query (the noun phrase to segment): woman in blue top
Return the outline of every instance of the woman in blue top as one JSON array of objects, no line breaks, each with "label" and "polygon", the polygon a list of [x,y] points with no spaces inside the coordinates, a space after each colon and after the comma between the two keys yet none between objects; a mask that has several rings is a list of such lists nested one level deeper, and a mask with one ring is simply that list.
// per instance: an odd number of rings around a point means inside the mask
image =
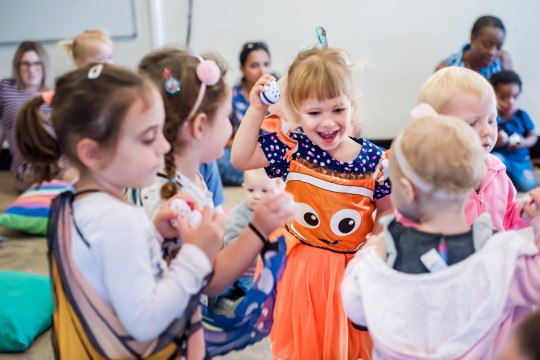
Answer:
[{"label": "woman in blue top", "polygon": [[222,181],[226,185],[241,185],[243,181],[243,172],[235,168],[231,163],[230,158],[232,142],[242,120],[249,106],[248,98],[251,90],[255,83],[262,75],[270,73],[270,66],[271,62],[270,53],[267,45],[263,42],[249,42],[244,44],[239,56],[240,66],[242,77],[240,83],[233,87],[232,102],[232,112],[230,119],[233,126],[233,134],[225,150],[223,157],[217,161]]},{"label": "woman in blue top", "polygon": [[502,49],[506,33],[505,27],[500,19],[494,16],[482,16],[475,21],[471,32],[470,43],[465,44],[458,52],[453,54],[438,64],[435,70],[450,66],[466,67],[478,72],[484,77],[489,80],[493,74],[503,70],[512,70],[513,67],[510,54]]}]

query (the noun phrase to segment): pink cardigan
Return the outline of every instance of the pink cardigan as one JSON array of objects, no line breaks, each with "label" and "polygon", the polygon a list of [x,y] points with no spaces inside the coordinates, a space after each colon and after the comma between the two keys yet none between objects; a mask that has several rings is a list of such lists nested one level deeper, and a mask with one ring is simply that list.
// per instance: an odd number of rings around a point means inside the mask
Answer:
[{"label": "pink cardigan", "polygon": [[[499,231],[522,229],[531,225],[521,218],[520,211],[521,201],[515,199],[517,193],[516,189],[507,175],[505,165],[495,156],[491,154],[487,154],[485,163],[487,168],[486,175],[481,184],[478,192],[473,191],[466,200],[465,205],[465,215],[469,224],[472,224],[477,217],[483,213],[488,213],[492,219],[493,227]],[[398,213],[397,218],[399,222],[406,226],[417,226],[417,224]]]},{"label": "pink cardigan", "polygon": [[465,205],[465,214],[467,219],[470,224],[481,214],[485,212],[490,213],[494,228],[500,231],[521,229],[529,226],[529,223],[521,218],[520,211],[521,201],[515,199],[517,193],[516,189],[507,175],[505,166],[500,159],[491,154],[487,154],[486,161],[487,174],[482,182],[478,193],[474,192],[467,199]]}]

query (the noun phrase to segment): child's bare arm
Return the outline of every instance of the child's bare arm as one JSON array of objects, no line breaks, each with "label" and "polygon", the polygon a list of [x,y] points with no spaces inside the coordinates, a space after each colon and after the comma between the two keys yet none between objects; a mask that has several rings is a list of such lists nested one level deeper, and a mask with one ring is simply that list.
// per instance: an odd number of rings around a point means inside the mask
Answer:
[{"label": "child's bare arm", "polygon": [[[212,296],[217,295],[235,281],[252,265],[254,260],[263,248],[264,243],[253,230],[247,227],[240,234],[237,240],[219,252],[214,261],[214,276],[204,291],[207,295]],[[294,217],[295,206],[290,206],[293,197],[287,193],[283,192],[278,194],[270,194],[266,196],[255,210],[252,222],[253,226],[267,239],[272,232]]]},{"label": "child's bare arm", "polygon": [[269,105],[264,104],[260,99],[260,93],[265,91],[264,86],[274,79],[271,75],[263,75],[257,82],[252,89],[250,95],[250,105],[240,125],[233,142],[231,154],[231,163],[237,168],[241,170],[247,170],[256,168],[260,168],[268,166],[268,161],[262,150],[258,145],[257,141],[260,128],[266,114]]},{"label": "child's bare arm", "polygon": [[374,221],[374,225],[373,227],[372,234],[376,234],[381,233],[383,229],[381,223],[380,225],[379,219],[383,216],[390,214],[395,210],[391,202],[390,196],[386,196],[383,198],[374,200],[376,207],[376,217]]},{"label": "child's bare arm", "polygon": [[537,136],[535,131],[533,130],[531,131],[529,131],[526,136],[523,140],[522,143],[522,147],[529,148],[533,147],[537,142]]}]

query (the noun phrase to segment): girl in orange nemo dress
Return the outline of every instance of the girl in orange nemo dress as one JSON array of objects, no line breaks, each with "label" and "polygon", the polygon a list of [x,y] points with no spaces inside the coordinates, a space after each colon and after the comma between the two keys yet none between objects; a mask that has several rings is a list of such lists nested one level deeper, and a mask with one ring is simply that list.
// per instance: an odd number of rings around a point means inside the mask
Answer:
[{"label": "girl in orange nemo dress", "polygon": [[385,152],[366,139],[350,137],[351,120],[355,102],[351,66],[345,53],[338,49],[317,47],[299,53],[289,69],[285,99],[299,127],[286,133],[279,130],[257,138],[268,107],[258,98],[273,78],[269,75],[262,75],[250,94],[250,106],[235,138],[231,158],[234,166],[245,170],[264,166],[269,177],[281,177],[286,183],[286,190],[292,193],[299,209],[294,220],[286,225],[289,250],[286,269],[278,286],[271,339],[274,359],[371,359],[372,342],[367,332],[353,327],[343,309],[340,287],[347,263],[364,243],[368,234],[378,230],[372,216],[376,208],[378,217],[392,209],[389,198],[390,184],[385,178]]}]

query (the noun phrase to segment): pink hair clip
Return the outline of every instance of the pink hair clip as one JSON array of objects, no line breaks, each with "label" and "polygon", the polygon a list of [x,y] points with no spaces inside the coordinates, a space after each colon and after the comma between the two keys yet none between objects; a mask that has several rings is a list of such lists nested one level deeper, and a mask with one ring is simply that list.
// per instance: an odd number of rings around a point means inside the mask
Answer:
[{"label": "pink hair clip", "polygon": [[197,66],[196,71],[197,76],[201,82],[201,86],[200,88],[198,97],[192,109],[187,118],[188,121],[194,116],[200,105],[203,99],[207,86],[211,86],[216,85],[219,81],[221,77],[221,71],[219,67],[214,60],[206,60],[199,56],[196,56],[200,62]]},{"label": "pink hair clip", "polygon": [[412,119],[416,120],[427,117],[431,117],[438,116],[438,114],[434,108],[430,105],[426,103],[421,103],[417,105],[411,110],[411,111],[410,115]]},{"label": "pink hair clip", "polygon": [[42,97],[44,104],[45,104],[50,107],[52,103],[52,102],[55,92],[51,90],[52,91],[47,91],[42,93]]},{"label": "pink hair clip", "polygon": [[200,63],[196,68],[196,72],[199,80],[207,86],[212,86],[218,83],[221,77],[221,71],[217,64],[213,60],[209,60],[203,59],[199,57]]},{"label": "pink hair clip", "polygon": [[164,87],[167,93],[171,94],[175,94],[179,92],[181,88],[180,82],[177,78],[173,77],[171,73],[168,68],[164,68],[163,73],[163,74],[165,78]]}]

